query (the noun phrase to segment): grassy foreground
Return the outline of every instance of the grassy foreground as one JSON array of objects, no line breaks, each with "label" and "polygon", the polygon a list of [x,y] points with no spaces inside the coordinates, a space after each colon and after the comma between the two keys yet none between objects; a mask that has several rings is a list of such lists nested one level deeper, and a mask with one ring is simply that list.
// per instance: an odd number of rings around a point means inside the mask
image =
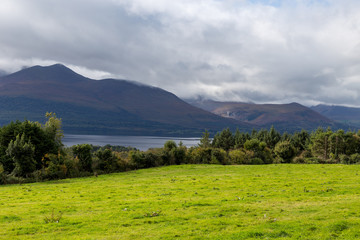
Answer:
[{"label": "grassy foreground", "polygon": [[360,165],[273,165],[251,166],[185,165],[149,169],[95,177],[30,184],[0,186],[0,239],[223,239],[360,239]]}]

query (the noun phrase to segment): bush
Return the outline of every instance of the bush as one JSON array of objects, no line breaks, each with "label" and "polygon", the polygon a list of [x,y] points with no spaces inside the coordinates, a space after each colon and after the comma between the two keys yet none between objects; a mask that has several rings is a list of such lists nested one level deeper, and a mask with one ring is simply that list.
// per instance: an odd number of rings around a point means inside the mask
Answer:
[{"label": "bush", "polygon": [[252,151],[249,151],[238,149],[229,152],[230,163],[233,164],[251,164],[251,158],[252,158],[254,154]]},{"label": "bush", "polygon": [[354,155],[353,153],[350,157],[350,164],[359,164],[360,162],[360,154],[356,153]]},{"label": "bush", "polygon": [[295,163],[300,164],[304,164],[308,162],[309,162],[309,160],[307,160],[312,158],[312,155],[310,151],[305,150],[303,151],[302,151],[300,155],[294,158],[293,158],[292,162]]},{"label": "bush", "polygon": [[156,155],[150,151],[151,152],[132,151],[130,151],[129,156],[131,163],[136,169],[146,168],[155,167],[157,163],[158,161],[159,163],[159,156]]},{"label": "bush", "polygon": [[290,163],[295,154],[295,150],[290,141],[286,140],[285,141],[281,141],[276,144],[274,150],[274,152],[278,159],[283,163]]},{"label": "bush", "polygon": [[356,153],[349,156],[344,154],[341,154],[339,157],[340,163],[345,164],[359,164],[360,162],[360,154]]},{"label": "bush", "polygon": [[3,165],[0,163],[0,184],[5,184],[6,182],[6,174],[5,174]]},{"label": "bush", "polygon": [[46,161],[47,168],[46,166],[45,170],[45,174],[46,175],[42,176],[48,179],[61,179],[66,178],[67,174],[67,168],[65,164],[64,163],[64,158],[60,153],[56,155],[54,154],[46,154],[44,158],[44,161]]},{"label": "bush", "polygon": [[226,151],[222,149],[217,148],[213,148],[211,152],[211,158],[210,163],[213,164],[224,164],[222,165],[228,164],[228,159]]},{"label": "bush", "polygon": [[252,158],[250,164],[255,165],[260,165],[264,164],[264,161],[262,159],[258,158]]},{"label": "bush", "polygon": [[113,153],[111,149],[105,149],[103,150],[98,150],[95,154],[95,155],[97,158],[95,162],[96,163],[94,168],[108,173],[113,172],[118,168],[117,164],[117,160],[118,160],[114,153]]},{"label": "bush", "polygon": [[212,148],[204,148],[198,147],[191,149],[191,150],[189,154],[190,159],[190,163],[195,164],[209,164],[211,161],[211,156]]},{"label": "bush", "polygon": [[72,157],[67,156],[64,160],[64,165],[65,165],[67,170],[66,175],[66,176],[71,178],[79,176],[80,170],[79,172],[78,163],[78,159],[70,158]]}]

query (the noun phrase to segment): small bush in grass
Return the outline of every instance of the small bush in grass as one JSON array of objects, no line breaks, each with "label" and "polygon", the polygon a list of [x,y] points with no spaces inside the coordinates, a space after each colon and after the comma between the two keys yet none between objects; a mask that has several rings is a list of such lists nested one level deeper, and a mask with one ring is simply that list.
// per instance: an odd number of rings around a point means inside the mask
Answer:
[{"label": "small bush in grass", "polygon": [[152,211],[154,212],[146,213],[143,215],[146,217],[155,217],[160,215],[161,213],[161,211]]},{"label": "small bush in grass", "polygon": [[59,223],[60,219],[61,221],[62,215],[62,211],[61,213],[60,210],[58,214],[55,214],[54,209],[53,209],[50,215],[44,217],[45,224],[46,223]]}]

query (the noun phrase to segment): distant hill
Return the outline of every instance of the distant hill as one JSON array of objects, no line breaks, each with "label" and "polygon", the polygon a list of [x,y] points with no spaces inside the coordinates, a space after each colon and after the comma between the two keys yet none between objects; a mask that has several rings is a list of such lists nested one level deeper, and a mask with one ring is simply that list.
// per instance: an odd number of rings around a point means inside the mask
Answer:
[{"label": "distant hill", "polygon": [[263,128],[269,128],[273,126],[280,131],[289,131],[287,132],[299,131],[302,129],[313,130],[319,127],[327,127],[329,126],[335,129],[344,127],[344,125],[335,122],[303,105],[297,103],[283,104],[259,104],[235,102],[221,102],[209,100],[187,100],[187,102],[195,106],[211,112],[223,117],[230,118],[257,125]]},{"label": "distant hill", "polygon": [[0,124],[4,124],[17,119],[42,120],[46,111],[54,112],[63,119],[63,130],[69,133],[102,134],[140,135],[175,136],[200,136],[205,129],[215,132],[227,127],[233,129],[238,128],[245,131],[251,130],[254,126],[248,123],[244,123],[231,119],[223,118],[188,104],[173,94],[162,89],[124,80],[107,79],[103,80],[94,80],[81,76],[63,65],[58,64],[47,67],[34,66],[6,76],[0,77]]},{"label": "distant hill", "polygon": [[350,127],[354,126],[360,128],[360,108],[357,108],[332,105],[333,106],[325,105],[319,105],[315,106],[312,106],[311,109],[327,117],[328,118],[341,123]]}]

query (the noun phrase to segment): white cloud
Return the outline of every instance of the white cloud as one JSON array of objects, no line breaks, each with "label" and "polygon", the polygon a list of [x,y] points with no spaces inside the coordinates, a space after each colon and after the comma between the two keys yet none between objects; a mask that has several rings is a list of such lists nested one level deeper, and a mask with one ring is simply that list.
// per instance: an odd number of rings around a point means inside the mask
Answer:
[{"label": "white cloud", "polygon": [[25,65],[61,62],[82,74],[96,78],[115,76],[129,79],[164,88],[182,97],[201,95],[220,100],[232,100],[262,102],[288,102],[297,101],[304,104],[317,103],[360,105],[360,97],[357,93],[360,88],[360,2],[356,0],[346,0],[342,1],[328,0],[267,1],[203,0],[196,1],[184,0],[90,0],[57,1],[53,0],[4,0],[0,6],[0,69],[13,72]]}]

